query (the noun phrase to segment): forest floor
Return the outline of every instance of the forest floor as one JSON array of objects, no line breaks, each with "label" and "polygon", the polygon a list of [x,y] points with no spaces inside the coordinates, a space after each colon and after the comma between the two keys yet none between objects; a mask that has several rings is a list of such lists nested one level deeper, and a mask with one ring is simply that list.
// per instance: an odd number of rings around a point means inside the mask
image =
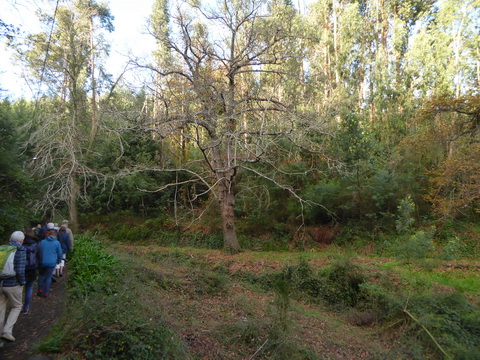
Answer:
[{"label": "forest floor", "polygon": [[[236,255],[230,255],[221,251],[186,248],[171,248],[118,244],[109,244],[108,249],[122,261],[132,264],[133,277],[142,289],[140,297],[136,300],[151,312],[151,322],[161,318],[181,340],[189,359],[337,359],[402,359],[409,358],[398,341],[398,327],[393,324],[378,325],[360,313],[337,311],[302,298],[288,296],[286,306],[282,307],[282,300],[276,292],[265,288],[261,282],[271,280],[269,274],[277,273],[286,267],[305,261],[316,271],[330,264],[338,255],[333,253],[253,252],[246,251]],[[34,298],[30,315],[21,315],[14,329],[15,343],[9,343],[0,349],[0,359],[32,360],[33,345],[45,337],[53,323],[60,317],[66,298],[66,277],[53,285],[52,296],[48,299]],[[473,303],[477,303],[480,296],[480,261],[437,261],[433,266],[432,276],[441,283],[456,280],[455,286],[463,286],[471,297]],[[374,273],[378,268],[389,269],[397,267],[413,276],[420,276],[425,269],[416,269],[417,265],[399,263],[394,259],[354,256],[351,261]],[[42,359],[63,359],[65,354],[56,354]]]},{"label": "forest floor", "polygon": [[[380,326],[370,319],[365,319],[362,313],[339,312],[301,298],[289,297],[287,306],[283,308],[278,293],[264,289],[261,284],[251,280],[256,276],[267,276],[305,260],[313,269],[318,270],[332,262],[334,254],[303,253],[245,252],[235,255],[229,255],[222,251],[181,248],[163,248],[151,246],[114,245],[118,256],[141,259],[139,265],[144,271],[144,282],[150,289],[141,301],[162,313],[163,318],[183,340],[187,347],[187,352],[197,359],[382,359],[395,359],[406,358],[398,341],[397,329],[386,324]],[[471,273],[475,274],[473,284],[476,302],[480,293],[480,262],[466,261],[462,262],[439,262],[436,266],[436,273],[459,279],[467,275],[469,284]],[[392,259],[356,257],[351,260],[375,273],[375,268],[396,264]]]},{"label": "forest floor", "polygon": [[20,315],[13,329],[13,334],[16,339],[16,342],[0,342],[0,359],[5,360],[49,359],[49,357],[39,356],[34,355],[35,350],[34,345],[46,337],[52,327],[62,314],[66,300],[66,286],[68,279],[68,271],[65,276],[57,279],[57,282],[52,284],[49,298],[41,298],[36,295],[36,288],[35,286],[29,314],[20,314]]}]

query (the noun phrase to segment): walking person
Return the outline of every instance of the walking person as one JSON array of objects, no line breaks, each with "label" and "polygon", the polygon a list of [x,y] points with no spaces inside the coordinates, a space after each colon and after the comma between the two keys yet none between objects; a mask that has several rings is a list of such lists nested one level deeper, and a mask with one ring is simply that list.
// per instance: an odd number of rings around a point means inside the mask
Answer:
[{"label": "walking person", "polygon": [[22,309],[22,314],[28,314],[29,312],[31,299],[32,299],[34,283],[37,277],[37,270],[38,266],[37,261],[37,252],[38,240],[35,236],[34,230],[30,229],[25,232],[25,239],[23,245],[26,250],[26,261],[25,276],[26,280],[25,289],[25,296],[24,303]]},{"label": "walking person", "polygon": [[37,295],[43,297],[48,297],[52,280],[52,276],[55,269],[56,265],[61,263],[62,259],[62,249],[60,243],[57,239],[57,234],[56,230],[52,229],[48,231],[48,235],[45,239],[41,241],[38,247],[39,261],[38,291]]},{"label": "walking person", "polygon": [[69,235],[66,231],[66,227],[62,225],[59,230],[58,235],[58,241],[60,242],[62,249],[62,260],[60,264],[56,266],[55,272],[57,277],[63,276],[64,272],[64,268],[67,254],[70,252],[70,245],[71,243]]},{"label": "walking person", "polygon": [[[48,231],[48,225],[51,223],[48,221],[46,221],[44,225],[39,228],[37,236],[39,240],[40,241],[41,241],[46,238]],[[52,226],[53,228],[53,224],[51,224]]]},{"label": "walking person", "polygon": [[[26,250],[22,245],[25,237],[22,231],[16,231],[11,234],[9,245],[16,247],[13,263],[15,272],[15,276],[6,279],[1,282],[0,301],[0,334],[1,332],[0,338],[7,341],[13,342],[15,339],[12,333],[15,324],[21,311],[22,305],[22,293],[25,282]],[[10,304],[10,311],[6,320],[5,319],[7,307],[7,300]]]},{"label": "walking person", "polygon": [[62,223],[62,227],[63,225],[66,229],[66,231],[70,238],[70,251],[74,250],[73,249],[74,243],[74,238],[72,230],[70,229],[68,225],[69,225],[69,221],[67,220],[63,220]]}]

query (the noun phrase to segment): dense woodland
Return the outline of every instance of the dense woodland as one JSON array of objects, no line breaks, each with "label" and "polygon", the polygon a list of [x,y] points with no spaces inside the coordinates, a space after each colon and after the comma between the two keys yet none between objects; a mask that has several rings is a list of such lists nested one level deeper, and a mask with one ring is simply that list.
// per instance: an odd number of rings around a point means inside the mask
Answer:
[{"label": "dense woodland", "polygon": [[[0,231],[5,239],[12,230],[51,218],[69,218],[77,229],[100,229],[108,223],[118,237],[145,236],[166,229],[221,238],[215,245],[235,252],[244,247],[256,248],[266,238],[273,239],[273,248],[314,247],[320,243],[375,245],[389,250],[404,247],[435,249],[456,257],[478,254],[478,230],[480,203],[480,34],[480,0],[346,0],[317,0],[306,9],[291,1],[270,0],[198,1],[155,1],[148,26],[157,43],[151,63],[133,57],[125,67],[125,74],[140,73],[145,80],[140,86],[131,82],[132,77],[113,78],[104,64],[110,49],[103,35],[115,31],[115,21],[106,2],[87,0],[68,0],[39,14],[45,31],[28,35],[2,21],[0,35],[13,50],[37,96],[32,100],[4,98],[0,105]],[[146,231],[132,235],[131,230],[144,223]]]},{"label": "dense woodland", "polygon": [[[16,328],[18,342],[0,348],[0,358],[9,351],[17,357],[33,349],[56,359],[154,360],[161,359],[396,359],[480,359],[480,133],[480,0],[318,0],[309,2],[280,0],[155,0],[148,22],[149,33],[155,40],[151,61],[132,54],[121,76],[116,79],[105,65],[111,50],[106,35],[115,31],[116,22],[107,2],[96,0],[51,0],[39,15],[44,31],[30,34],[0,18],[0,38],[13,52],[34,95],[33,99],[15,99],[0,91],[0,234],[5,241],[12,231],[45,221],[69,219],[75,233],[75,252],[68,254],[67,273],[53,288],[53,297],[33,300],[32,311]],[[52,308],[64,306],[64,313],[44,340],[45,321],[31,321],[46,304]],[[68,279],[64,292],[57,286]]]}]

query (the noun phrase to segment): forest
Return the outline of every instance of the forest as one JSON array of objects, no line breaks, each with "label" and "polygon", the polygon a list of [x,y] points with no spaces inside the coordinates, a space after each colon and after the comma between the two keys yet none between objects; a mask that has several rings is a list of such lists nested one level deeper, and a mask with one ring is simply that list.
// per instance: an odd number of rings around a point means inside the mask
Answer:
[{"label": "forest", "polygon": [[[135,253],[176,266],[193,265],[198,273],[187,282],[212,280],[194,296],[220,297],[226,286],[217,276],[233,276],[228,256],[269,252],[286,261],[286,268],[276,267],[283,276],[268,278],[253,270],[241,279],[272,293],[276,300],[270,343],[257,337],[241,339],[250,349],[239,358],[280,358],[286,342],[273,342],[287,332],[288,310],[296,297],[321,298],[331,305],[341,297],[341,310],[355,308],[364,316],[369,305],[386,316],[364,321],[369,325],[397,321],[393,309],[398,305],[404,321],[426,336],[421,345],[404,345],[381,358],[445,358],[474,359],[480,357],[479,260],[480,245],[480,0],[315,0],[304,6],[289,0],[155,0],[146,25],[155,42],[150,61],[132,54],[121,77],[114,78],[105,65],[110,49],[105,34],[115,32],[115,19],[107,2],[96,0],[50,1],[44,12],[37,12],[44,31],[28,34],[0,19],[0,39],[13,53],[36,97],[15,99],[3,94],[8,85],[0,83],[0,232],[4,240],[15,230],[51,220],[69,219],[73,230],[91,239],[104,238],[114,253]],[[331,264],[309,257],[323,254],[332,261],[334,254],[356,254],[363,257],[389,259],[410,269],[416,265],[435,273],[435,266],[461,262],[470,287],[461,289],[463,310],[451,310],[460,318],[456,334],[443,337],[446,326],[437,319],[423,322],[407,309],[410,297],[381,297],[380,281],[369,283],[359,273],[357,262],[345,259]],[[314,359],[315,355],[297,349],[291,359]],[[180,285],[167,276],[159,286],[163,290]],[[109,353],[83,351],[83,356],[108,359]],[[306,255],[295,266],[284,258],[299,253]],[[358,353],[341,356],[330,352],[324,358],[362,358]],[[412,306],[436,301],[411,297]],[[189,349],[202,358],[217,358],[211,354]],[[165,358],[190,358],[166,352]],[[236,358],[226,350],[218,358]],[[134,84],[131,74],[143,80]],[[266,330],[256,321],[258,333]],[[245,330],[225,329],[245,335]],[[363,323],[357,314],[353,323]],[[409,282],[409,292],[417,287]]]}]

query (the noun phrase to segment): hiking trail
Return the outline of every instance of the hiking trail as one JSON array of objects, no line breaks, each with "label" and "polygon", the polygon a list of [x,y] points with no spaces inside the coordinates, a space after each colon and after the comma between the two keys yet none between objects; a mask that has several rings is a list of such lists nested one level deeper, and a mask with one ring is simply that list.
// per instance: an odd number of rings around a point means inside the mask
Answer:
[{"label": "hiking trail", "polygon": [[52,357],[35,355],[34,346],[44,338],[49,332],[51,328],[61,316],[63,311],[66,300],[66,287],[68,276],[66,275],[60,278],[56,278],[57,282],[52,282],[50,293],[48,298],[41,298],[36,296],[37,290],[37,283],[35,282],[33,297],[30,306],[30,313],[25,315],[21,313],[13,329],[13,335],[17,341],[14,342],[0,341],[0,360],[22,360],[45,359],[50,359]]}]

